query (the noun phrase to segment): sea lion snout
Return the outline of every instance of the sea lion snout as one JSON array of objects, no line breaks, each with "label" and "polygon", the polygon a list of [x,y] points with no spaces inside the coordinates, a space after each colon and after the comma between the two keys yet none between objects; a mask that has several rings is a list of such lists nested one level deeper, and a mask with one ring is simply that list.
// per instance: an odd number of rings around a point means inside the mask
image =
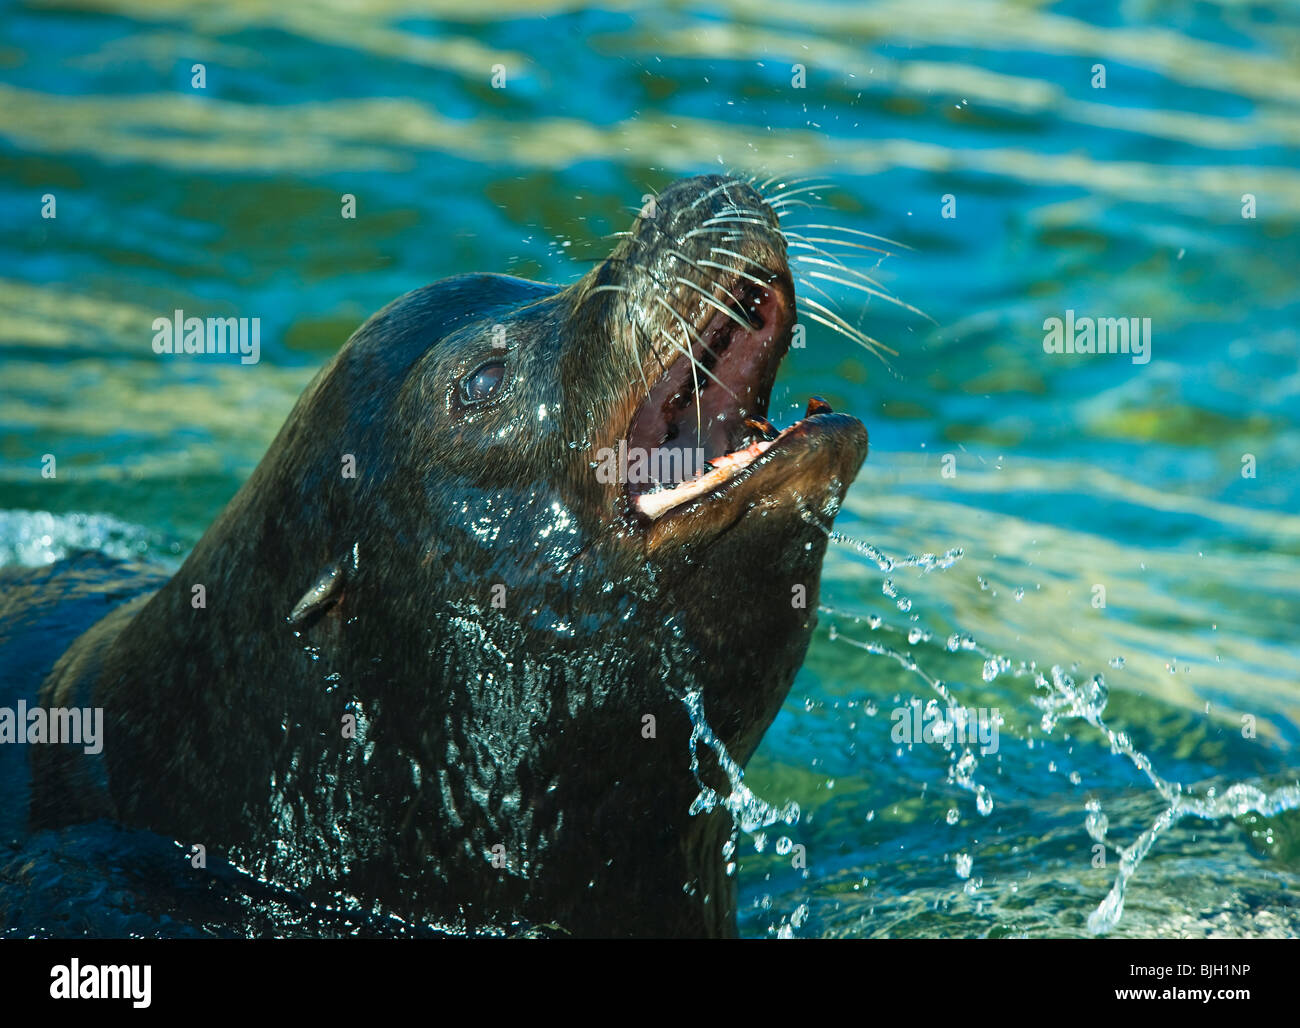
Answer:
[{"label": "sea lion snout", "polygon": [[[754,185],[733,177],[710,175],[677,181],[644,206],[630,230],[607,260],[572,288],[576,310],[598,311],[593,336],[607,341],[608,359],[625,369],[625,381],[612,392],[600,414],[594,449],[605,458],[604,480],[619,487],[609,490],[604,501],[640,533],[650,551],[714,535],[729,528],[744,511],[770,502],[793,481],[817,508],[828,506],[818,489],[819,474],[831,506],[837,505],[865,455],[865,429],[850,416],[818,421],[811,406],[804,420],[784,430],[770,423],[768,410],[778,370],[798,330],[801,347],[803,335],[787,253],[789,242],[776,212]],[[814,444],[821,432],[844,437],[833,445]],[[803,463],[799,474],[786,465]]]}]

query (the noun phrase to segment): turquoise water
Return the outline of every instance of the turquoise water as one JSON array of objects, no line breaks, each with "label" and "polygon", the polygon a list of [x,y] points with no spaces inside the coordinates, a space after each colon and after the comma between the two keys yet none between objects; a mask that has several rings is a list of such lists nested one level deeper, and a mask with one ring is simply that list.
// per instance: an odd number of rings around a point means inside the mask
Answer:
[{"label": "turquoise water", "polygon": [[[647,194],[681,175],[725,167],[809,189],[785,222],[806,236],[844,230],[888,237],[893,255],[839,247],[844,262],[927,316],[810,273],[835,271],[803,261],[801,296],[825,303],[895,352],[884,361],[816,323],[782,368],[771,411],[780,424],[814,392],[865,420],[873,442],[826,561],[821,628],[785,709],[747,770],[745,784],[774,808],[798,803],[799,819],[739,835],[742,931],[752,935],[1300,935],[1300,823],[1289,813],[1300,776],[1300,369],[1300,4],[1018,2],[609,5],[596,12],[558,3],[305,5],[58,0],[0,6],[0,561],[39,563],[80,544],[176,563],[252,469],[306,381],[364,317],[402,292],[463,270],[490,270],[567,283],[603,254]],[[150,348],[152,318],[175,308],[262,319],[258,365],[157,359]],[[914,700],[999,711],[999,750],[962,763],[963,748],[894,742],[892,714]],[[1045,353],[1044,319],[1151,318],[1150,357]],[[1103,905],[1133,845],[1176,804],[1128,880],[1122,911]],[[945,568],[881,567],[870,546],[893,558],[952,552]],[[339,219],[343,193],[357,196],[357,219]],[[57,480],[40,477],[43,454],[58,456]],[[206,65],[206,89],[191,88],[194,63]],[[40,217],[44,195],[56,197],[57,219]],[[494,64],[506,66],[506,89],[489,84]]]}]

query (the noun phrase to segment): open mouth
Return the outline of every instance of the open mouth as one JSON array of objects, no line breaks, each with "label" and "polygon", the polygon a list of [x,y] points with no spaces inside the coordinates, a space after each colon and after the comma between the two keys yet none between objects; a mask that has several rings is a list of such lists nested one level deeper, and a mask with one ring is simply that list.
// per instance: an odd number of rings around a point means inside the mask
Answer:
[{"label": "open mouth", "polygon": [[633,510],[644,519],[657,520],[704,498],[717,495],[739,480],[750,467],[799,427],[810,428],[806,420],[832,411],[828,404],[816,396],[810,400],[805,418],[781,432],[766,418],[772,387],[781,361],[790,346],[795,306],[787,278],[771,273],[765,286],[754,280],[757,276],[738,277],[725,292],[727,311],[712,305],[702,328],[678,319],[674,336],[677,355],[636,412],[627,437],[628,453],[642,464],[628,476],[628,494]]}]

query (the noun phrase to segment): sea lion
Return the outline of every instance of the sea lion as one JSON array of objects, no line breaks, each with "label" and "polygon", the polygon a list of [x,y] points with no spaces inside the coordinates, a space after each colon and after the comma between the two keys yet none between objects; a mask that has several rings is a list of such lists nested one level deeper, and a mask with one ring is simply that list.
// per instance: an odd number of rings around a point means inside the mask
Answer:
[{"label": "sea lion", "polygon": [[722,808],[691,812],[702,783],[729,791],[716,754],[694,731],[687,703],[696,703],[730,756],[742,766],[779,710],[809,644],[828,529],[867,451],[862,423],[813,399],[804,418],[780,432],[766,420],[770,393],[796,319],[796,300],[778,217],[754,187],[733,177],[709,176],[677,181],[644,210],[610,256],[566,289],[488,273],[454,277],[404,295],[370,318],[308,386],[260,464],[165,586],[117,606],[64,652],[40,690],[43,705],[104,708],[103,754],[56,745],[33,747],[33,827],[103,816],[223,853],[238,865],[314,899],[342,901],[472,932],[523,924],[581,936],[718,936],[735,934],[735,886],[723,849],[735,828]]}]

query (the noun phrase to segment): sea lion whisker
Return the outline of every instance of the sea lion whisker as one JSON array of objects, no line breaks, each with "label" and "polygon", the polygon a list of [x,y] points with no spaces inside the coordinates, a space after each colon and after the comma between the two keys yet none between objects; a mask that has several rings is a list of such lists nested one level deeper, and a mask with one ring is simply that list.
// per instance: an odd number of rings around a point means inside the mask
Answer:
[{"label": "sea lion whisker", "polygon": [[[747,330],[754,328],[752,323],[739,317],[733,312],[719,304],[697,284],[686,278],[677,276],[676,281],[686,285],[701,293],[706,300]],[[743,311],[745,305],[722,284],[687,256],[674,248],[667,251],[672,256],[700,270],[711,284],[719,286]],[[659,286],[666,296],[670,293],[667,287],[651,270],[647,270],[646,275]]]},{"label": "sea lion whisker", "polygon": [[836,308],[838,302],[834,296],[821,286],[801,275],[796,280],[799,284],[819,294],[825,299],[826,304],[805,296],[805,302],[837,321],[842,328],[855,334],[860,340],[864,340],[873,347],[878,347],[896,356],[898,352],[891,349],[848,321]]},{"label": "sea lion whisker", "polygon": [[[703,272],[703,269],[679,250],[675,248],[670,248],[666,251],[671,255],[679,259]],[[656,224],[652,222],[653,227],[666,239],[672,240],[672,238],[666,231]],[[723,291],[734,300],[737,302],[737,306],[743,308],[743,304],[723,286]],[[663,289],[663,284],[654,276],[652,272],[648,272],[651,278],[655,280]],[[704,272],[706,278],[713,279],[707,272]],[[690,238],[691,234],[688,234],[686,238]]]},{"label": "sea lion whisker", "polygon": [[[602,284],[591,289],[584,295],[575,308],[578,309],[594,295],[603,292],[616,292],[628,295],[631,291],[627,286],[619,284]],[[647,396],[652,391],[642,366],[642,357],[640,348],[637,343],[634,332],[630,342],[630,346],[638,372],[643,381]],[[639,328],[634,321],[634,328]],[[660,360],[661,370],[663,366]]]},{"label": "sea lion whisker", "polygon": [[[815,182],[818,180],[818,176],[801,176],[780,181],[778,188],[785,188],[802,183]],[[777,183],[783,177],[779,175],[775,175],[765,179],[758,189],[759,194],[764,196],[765,202],[767,198],[764,194],[764,190],[770,185]]]},{"label": "sea lion whisker", "polygon": [[735,205],[730,205],[725,207],[720,208],[715,212],[715,216],[733,215],[738,216],[750,215],[764,220],[764,212],[750,207],[743,207]]},{"label": "sea lion whisker", "polygon": [[807,223],[793,228],[807,228],[825,230],[832,232],[841,232],[864,238],[870,239],[910,251],[914,248],[895,240],[863,231],[842,226],[820,223]]},{"label": "sea lion whisker", "polygon": [[814,282],[810,281],[805,277],[801,275],[795,275],[794,280],[798,285],[815,291],[825,298],[826,302],[838,312],[839,304],[839,300],[836,296]]},{"label": "sea lion whisker", "polygon": [[703,227],[695,229],[683,236],[683,241],[693,238],[699,235],[711,234],[714,235],[723,235],[724,241],[741,240],[744,238],[742,231],[732,228],[724,228],[723,227]]},{"label": "sea lion whisker", "polygon": [[[629,341],[635,364],[646,390],[646,395],[650,394],[651,388],[642,367],[642,357],[640,348],[635,337],[635,330]],[[594,288],[580,301],[579,306],[596,293],[610,291],[628,294],[632,291],[626,286],[618,284],[606,284]],[[639,329],[638,325],[633,321],[634,329]]]},{"label": "sea lion whisker", "polygon": [[[889,368],[889,363],[881,354],[881,349],[896,355],[896,351],[882,346],[879,349],[869,343],[865,343],[845,331],[842,326],[830,321],[813,311],[804,311],[805,315],[811,320],[853,340],[875,356]],[[805,298],[805,303],[810,304],[813,302]]]},{"label": "sea lion whisker", "polygon": [[[729,298],[735,302],[738,308],[744,310],[744,303],[714,276],[709,274],[702,265],[676,250],[669,250],[668,253],[700,271],[714,284],[718,286]],[[713,262],[708,262],[714,267],[727,271],[735,270]]]},{"label": "sea lion whisker", "polygon": [[840,255],[806,241],[805,237],[800,236],[795,233],[791,233],[788,246],[792,249],[808,250],[821,255],[833,263],[833,265],[846,271],[850,270]]},{"label": "sea lion whisker", "polygon": [[735,257],[752,265],[769,274],[771,270],[760,262],[740,253],[720,247],[711,247],[711,253],[717,254],[719,253]]},{"label": "sea lion whisker", "polygon": [[[639,322],[633,322],[634,329],[641,337],[648,348],[651,355],[659,366],[662,376],[667,376],[668,370],[654,345],[652,340],[648,337]],[[650,391],[648,381],[647,384],[647,397]]]},{"label": "sea lion whisker", "polygon": [[[702,419],[699,380],[696,372],[699,362],[695,359],[688,346],[679,343],[667,332],[665,327],[661,326],[660,331],[677,349],[684,353],[691,365],[692,382],[696,416],[696,440],[698,441],[702,435]],[[683,327],[689,329],[685,322],[668,306],[671,313],[681,321]],[[655,299],[663,302],[659,297]]]},{"label": "sea lion whisker", "polygon": [[822,203],[814,203],[799,199],[786,199],[773,202],[768,205],[773,211],[778,213],[790,207],[803,207],[811,209],[824,209],[826,205]]},{"label": "sea lion whisker", "polygon": [[829,323],[813,313],[808,314],[813,319],[857,342],[865,348],[879,357],[881,350],[897,357],[897,351],[874,339],[850,324],[834,311],[815,300],[805,296],[804,305],[822,313],[834,323]]},{"label": "sea lion whisker", "polygon": [[[642,366],[641,350],[636,341],[635,337],[639,331],[639,327],[634,324],[634,329],[631,349],[632,348],[635,358],[635,363],[639,374],[642,379],[645,390],[645,397],[648,398],[652,391],[651,387]],[[658,361],[657,354],[655,356],[662,369],[662,361]],[[653,355],[653,346],[651,349]]]},{"label": "sea lion whisker", "polygon": [[[894,252],[860,243],[823,237],[808,236],[792,231],[786,231],[789,239],[797,239],[808,244],[819,243],[825,243],[841,247],[846,247],[878,253],[886,257],[899,256]],[[820,248],[815,248],[820,252],[829,257],[836,256],[830,252]]]},{"label": "sea lion whisker", "polygon": [[[693,338],[705,350],[716,357],[717,355],[703,340],[683,317],[660,297],[654,298],[665,307],[686,331],[688,340]],[[696,366],[735,399],[739,399],[735,392],[695,358],[688,348],[684,353],[691,360],[693,376]],[[697,403],[698,409],[698,378],[695,383]],[[675,340],[669,334],[668,338],[677,345]]]},{"label": "sea lion whisker", "polygon": [[754,329],[753,323],[739,316],[735,312],[721,304],[707,291],[692,281],[681,276],[677,276],[676,281],[693,289],[701,295],[706,302],[728,317],[747,331]]},{"label": "sea lion whisker", "polygon": [[822,191],[830,187],[825,184],[814,183],[814,184],[788,190],[770,197],[764,197],[765,201],[769,206],[773,203],[789,197],[806,193]]},{"label": "sea lion whisker", "polygon": [[725,192],[730,186],[737,184],[744,184],[738,178],[733,178],[724,182],[698,197],[691,205],[691,209],[695,209],[712,197],[721,192]]},{"label": "sea lion whisker", "polygon": [[[800,254],[795,254],[793,258],[802,265],[806,264],[829,268],[855,278],[873,288],[865,290],[914,313],[937,325],[936,321],[926,313],[908,304],[893,294],[881,283],[858,269],[849,267],[838,256],[815,247],[808,247],[821,254],[827,259]],[[845,281],[844,284],[854,288],[861,288]],[[817,274],[810,271],[809,275]]]},{"label": "sea lion whisker", "polygon": [[762,280],[742,270],[716,262],[703,259],[698,264],[726,271],[735,274],[765,289],[769,287],[769,283]]},{"label": "sea lion whisker", "polygon": [[932,317],[922,311],[890,294],[863,284],[854,282],[821,272],[808,271],[807,278],[816,278],[836,282],[847,287],[859,290],[869,295],[874,296],[914,313],[936,325],[939,324]]},{"label": "sea lion whisker", "polygon": [[[719,304],[697,284],[681,276],[676,276],[675,281],[684,284],[701,293],[706,300],[747,330],[753,329],[753,324],[739,318],[735,314]],[[668,249],[668,254],[700,270],[711,284],[717,285],[743,309],[744,304],[712,276],[688,257],[674,249]],[[659,287],[665,297],[671,294],[667,286],[651,269],[646,269],[645,275]],[[676,311],[660,297],[655,297],[657,301],[665,304],[676,316]],[[710,347],[704,346],[710,353],[714,352]]]},{"label": "sea lion whisker", "polygon": [[828,253],[815,247],[809,247],[823,256],[813,256],[802,254],[795,255],[795,259],[804,264],[810,264],[828,268],[845,273],[879,290],[887,289],[882,283],[860,270],[849,266],[836,255]]},{"label": "sea lion whisker", "polygon": [[773,226],[767,221],[756,219],[741,218],[733,216],[720,216],[704,221],[703,226],[711,226],[729,224],[752,224],[766,229],[769,231],[774,231]]},{"label": "sea lion whisker", "polygon": [[[808,249],[825,256],[826,260],[801,254],[792,254],[792,259],[800,264],[811,264],[836,270],[858,279],[872,287],[862,291],[879,296],[889,302],[909,310],[937,325],[936,321],[926,313],[908,304],[887,290],[884,285],[857,269],[849,267],[837,255],[808,244],[792,242],[790,247]],[[842,282],[852,288],[863,288],[848,282]],[[835,281],[843,281],[831,276],[820,276]],[[812,285],[805,279],[801,279],[807,284]],[[816,274],[809,271],[809,275]]]},{"label": "sea lion whisker", "polygon": [[574,311],[580,310],[595,294],[606,292],[618,292],[626,294],[629,291],[626,286],[615,284],[604,284],[590,289],[580,298],[574,307]]},{"label": "sea lion whisker", "polygon": [[877,297],[896,304],[906,307],[904,303],[888,293],[865,284],[825,273],[820,271],[807,271],[805,275],[801,276],[801,281],[806,281],[811,278],[815,278],[836,283],[852,289],[858,290],[870,296]]}]

